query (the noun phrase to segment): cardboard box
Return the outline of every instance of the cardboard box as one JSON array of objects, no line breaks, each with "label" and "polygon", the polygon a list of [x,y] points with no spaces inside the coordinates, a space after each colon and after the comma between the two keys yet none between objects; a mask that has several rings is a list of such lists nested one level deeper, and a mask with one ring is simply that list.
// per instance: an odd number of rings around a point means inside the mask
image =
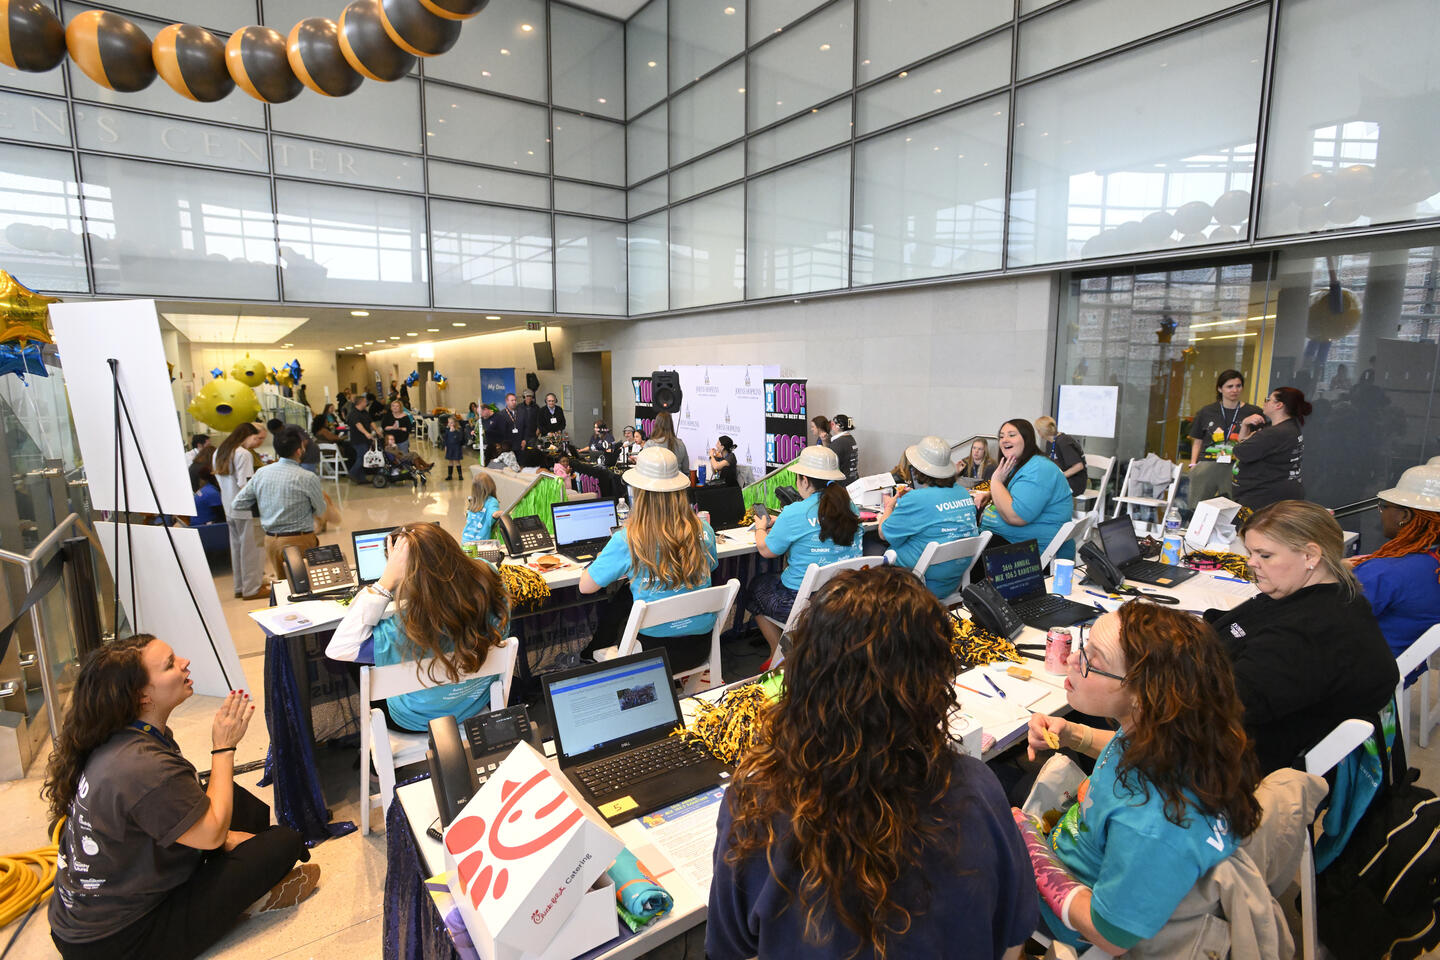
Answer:
[{"label": "cardboard box", "polygon": [[1218,497],[1203,501],[1196,506],[1184,538],[1186,546],[1193,550],[1206,549],[1221,552],[1234,552],[1233,538],[1228,542],[1217,536],[1216,529],[1221,526],[1233,526],[1240,504],[1225,497]]},{"label": "cardboard box", "polygon": [[597,944],[590,936],[609,930],[605,940],[616,936],[613,887],[608,898],[609,926],[596,932],[568,922],[592,898],[590,892],[623,846],[617,837],[574,799],[561,777],[528,743],[520,742],[445,831],[443,848],[449,886],[479,955],[488,960],[530,960],[541,957],[567,960]]}]

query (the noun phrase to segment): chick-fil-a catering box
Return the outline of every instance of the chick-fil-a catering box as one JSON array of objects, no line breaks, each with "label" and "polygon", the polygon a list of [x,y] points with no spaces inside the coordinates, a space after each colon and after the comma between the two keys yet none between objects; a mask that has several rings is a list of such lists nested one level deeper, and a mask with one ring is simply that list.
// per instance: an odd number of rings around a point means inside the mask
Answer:
[{"label": "chick-fil-a catering box", "polygon": [[586,923],[567,923],[623,846],[617,837],[579,806],[553,768],[526,742],[517,745],[445,831],[443,847],[448,884],[479,955],[487,960],[520,960],[573,957],[616,936],[619,927],[612,900],[604,923],[588,911]]}]

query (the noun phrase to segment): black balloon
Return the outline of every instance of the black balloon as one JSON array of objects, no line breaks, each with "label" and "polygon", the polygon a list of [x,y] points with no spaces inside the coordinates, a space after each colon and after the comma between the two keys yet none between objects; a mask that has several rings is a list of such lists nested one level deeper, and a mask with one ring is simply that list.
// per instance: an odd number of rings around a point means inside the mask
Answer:
[{"label": "black balloon", "polygon": [[382,21],[380,0],[354,0],[344,10],[339,21],[339,37],[341,50],[347,62],[363,76],[376,81],[395,81],[407,75],[416,61],[416,57],[397,46],[386,31]]},{"label": "black balloon", "polygon": [[222,99],[235,89],[235,82],[227,71],[224,43],[202,27],[188,24],[172,24],[161,30],[152,44],[154,63],[162,79],[180,95],[198,102],[214,102]]},{"label": "black balloon", "polygon": [[297,23],[292,29],[287,39],[287,58],[294,72],[304,85],[321,94],[334,97],[345,96],[359,88],[364,79],[346,60],[339,46],[338,26],[334,21],[323,18],[308,18]]},{"label": "black balloon", "polygon": [[432,13],[439,17],[457,20],[467,19],[480,13],[488,4],[489,0],[420,0],[421,4]]},{"label": "black balloon", "polygon": [[425,8],[419,0],[382,0],[382,19],[385,29],[391,40],[408,53],[425,57],[435,56],[450,50],[459,38],[461,23],[457,20],[437,16]]},{"label": "black balloon", "polygon": [[0,49],[0,61],[15,69],[30,72],[48,71],[58,65],[66,55],[66,41],[64,27],[49,6],[36,0],[0,0],[0,17],[7,26]]},{"label": "black balloon", "polygon": [[150,41],[142,29],[120,15],[104,11],[93,10],[81,13],[72,19],[66,28],[66,44],[70,55],[85,74],[101,86],[121,92],[136,92],[149,86],[156,76]]},{"label": "black balloon", "polygon": [[228,71],[238,86],[248,94],[264,102],[273,104],[286,102],[298,96],[303,89],[303,85],[290,66],[287,55],[285,38],[272,28],[252,25],[241,28],[229,38],[225,50]]}]

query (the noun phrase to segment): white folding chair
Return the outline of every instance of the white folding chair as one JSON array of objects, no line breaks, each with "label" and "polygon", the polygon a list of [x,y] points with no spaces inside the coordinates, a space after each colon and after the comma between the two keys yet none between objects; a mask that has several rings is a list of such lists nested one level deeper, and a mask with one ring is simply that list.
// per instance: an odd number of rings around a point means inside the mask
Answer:
[{"label": "white folding chair", "polygon": [[[362,713],[360,751],[361,835],[370,833],[370,815],[377,798],[387,813],[394,795],[396,767],[423,760],[428,746],[428,734],[400,732],[388,728],[382,710],[369,706],[373,701],[451,683],[445,676],[443,665],[429,659],[384,666],[362,666],[360,672],[360,701]],[[519,650],[519,640],[510,636],[499,646],[492,649],[476,671],[461,676],[460,681],[493,676],[497,679],[491,684],[489,709],[494,710],[507,705]],[[380,793],[370,794],[370,762],[373,757]],[[439,682],[430,680],[429,669],[433,663]]]},{"label": "white folding chair", "polygon": [[[972,559],[982,554],[993,534],[989,531],[983,531],[979,535],[946,542],[933,542],[927,545],[917,560],[912,572],[923,580],[930,566],[954,560],[972,558],[971,563],[966,568],[955,592],[941,600],[947,608],[963,602],[962,592],[970,583],[975,564]],[[896,563],[893,551],[886,551],[887,563]]]},{"label": "white folding chair", "polygon": [[[1371,722],[1358,719],[1349,719],[1342,722],[1330,733],[1303,755],[1306,772],[1322,777],[1368,739],[1375,732]],[[1301,890],[1302,954],[1306,960],[1313,960],[1317,955],[1316,908],[1316,882],[1313,849],[1313,832],[1307,831],[1306,841],[1302,848],[1298,879]]]},{"label": "white folding chair", "polygon": [[334,480],[338,497],[340,489],[340,477],[346,473],[346,467],[338,445],[334,443],[323,442],[318,445],[320,452],[320,458],[318,466],[318,475],[323,480]]},{"label": "white folding chair", "polygon": [[[711,649],[707,661],[695,667],[672,674],[675,680],[685,681],[684,691],[687,695],[712,687],[723,685],[720,641],[740,586],[738,579],[731,578],[722,586],[712,587],[654,601],[635,601],[620,640],[616,656],[625,656],[639,651],[641,647],[639,635],[642,629],[710,613],[717,614],[711,635]],[[708,678],[707,686],[699,685]]]},{"label": "white folding chair", "polygon": [[1163,521],[1171,506],[1176,495],[1181,468],[1178,463],[1172,465],[1170,484],[1161,497],[1151,497],[1141,496],[1134,492],[1133,482],[1134,470],[1137,460],[1131,458],[1120,494],[1114,498],[1112,517],[1119,515],[1122,505],[1128,514],[1133,515],[1133,507],[1139,506],[1153,508],[1156,512],[1156,521]]},{"label": "white folding chair", "polygon": [[[1432,671],[1430,661],[1440,647],[1440,623],[1430,628],[1408,648],[1396,658],[1400,676],[1395,695],[1395,700],[1400,716],[1400,729],[1407,751],[1410,746],[1410,721],[1411,706],[1409,698],[1410,691],[1405,686],[1405,677],[1423,665],[1425,669],[1416,684],[1420,688],[1418,745],[1423,749],[1428,747],[1430,729],[1440,722],[1440,704],[1431,707],[1430,684]],[[1440,700],[1440,690],[1436,697]]]},{"label": "white folding chair", "polygon": [[[838,561],[822,566],[812,563],[807,568],[789,615],[783,624],[774,618],[765,618],[782,627],[782,638],[791,631],[809,602],[809,597],[837,574],[845,570],[858,570],[888,562],[886,557],[862,556]],[[771,662],[772,667],[780,664],[783,659],[783,645],[776,650]]]},{"label": "white folding chair", "polygon": [[1077,548],[1088,539],[1096,524],[1095,514],[1088,514],[1080,519],[1073,519],[1063,524],[1043,551],[1040,560],[1042,570],[1048,569],[1065,542],[1074,542]]},{"label": "white folding chair", "polygon": [[[1101,519],[1104,515],[1108,487],[1113,471],[1116,458],[1093,454],[1085,454],[1087,484],[1093,470],[1102,471],[1098,488],[1088,490],[1074,498],[1082,504],[1075,512],[1076,519],[1086,515],[1092,515]],[[1094,500],[1093,506],[1088,505]]]}]

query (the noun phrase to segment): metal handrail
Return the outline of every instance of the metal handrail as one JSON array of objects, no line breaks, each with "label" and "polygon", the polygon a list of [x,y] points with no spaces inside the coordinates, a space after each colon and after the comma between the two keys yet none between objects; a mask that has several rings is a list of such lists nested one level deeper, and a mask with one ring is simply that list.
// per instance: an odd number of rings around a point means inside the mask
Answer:
[{"label": "metal handrail", "polygon": [[21,554],[6,550],[0,548],[0,560],[4,560],[22,565],[31,564],[38,566],[44,561],[38,559],[41,555],[50,553],[64,534],[68,531],[69,526],[80,520],[80,515],[72,512],[66,517],[28,554]]},{"label": "metal handrail", "polygon": [[[27,595],[34,584],[36,570],[40,568],[59,547],[62,539],[72,526],[85,527],[78,513],[71,512],[27,555],[0,549],[0,560],[15,563],[22,567]],[[39,660],[42,688],[46,706],[46,715],[52,739],[59,740],[59,724],[56,707],[57,703],[52,685],[50,668],[44,642],[45,634],[40,619],[39,604],[31,607],[29,614],[36,643],[36,654]]]},{"label": "metal handrail", "polygon": [[1378,497],[1373,497],[1355,502],[1336,508],[1332,511],[1333,515],[1337,520],[1362,513],[1377,508],[1380,502]]}]

